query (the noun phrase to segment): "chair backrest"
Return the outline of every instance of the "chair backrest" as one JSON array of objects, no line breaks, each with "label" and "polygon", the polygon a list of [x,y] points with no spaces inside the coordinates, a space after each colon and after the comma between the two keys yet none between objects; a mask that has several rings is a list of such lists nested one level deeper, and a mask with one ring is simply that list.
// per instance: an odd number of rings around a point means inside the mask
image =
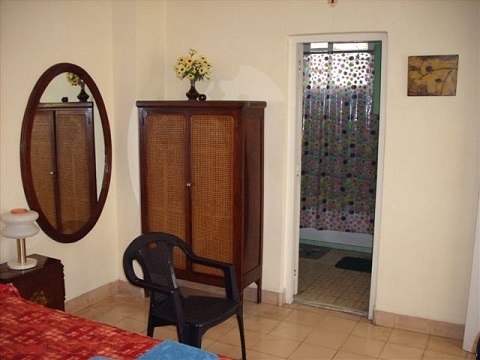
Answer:
[{"label": "chair backrest", "polygon": [[[134,261],[136,260],[142,269],[144,282],[167,288],[171,291],[178,290],[178,286],[174,271],[173,254],[174,248],[177,247],[189,255],[191,252],[186,243],[176,236],[166,233],[156,232],[154,233],[146,233],[134,239],[124,252],[123,263],[125,273],[127,278],[132,284],[144,287],[141,282],[134,269]],[[169,296],[152,291],[151,295],[153,301],[164,301]]]}]

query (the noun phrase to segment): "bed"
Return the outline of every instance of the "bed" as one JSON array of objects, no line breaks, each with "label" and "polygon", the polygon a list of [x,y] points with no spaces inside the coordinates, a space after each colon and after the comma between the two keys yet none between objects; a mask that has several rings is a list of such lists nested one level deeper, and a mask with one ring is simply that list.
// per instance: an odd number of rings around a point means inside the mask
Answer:
[{"label": "bed", "polygon": [[122,360],[139,359],[143,360],[156,359],[214,359],[229,360],[229,358],[211,353],[172,341],[163,341],[127,331],[111,326],[75,316],[61,311],[48,308],[21,298],[19,293],[13,285],[0,284],[0,359],[5,360],[37,360],[42,359],[51,360],[109,359]]}]

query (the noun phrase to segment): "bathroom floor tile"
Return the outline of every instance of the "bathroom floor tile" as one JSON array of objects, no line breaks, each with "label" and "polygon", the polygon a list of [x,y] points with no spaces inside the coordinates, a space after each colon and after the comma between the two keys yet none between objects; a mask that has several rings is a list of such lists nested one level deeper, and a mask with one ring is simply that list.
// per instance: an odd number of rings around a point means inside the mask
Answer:
[{"label": "bathroom floor tile", "polygon": [[337,249],[331,249],[328,253],[319,259],[299,258],[298,294],[296,296],[296,301],[335,307],[339,309],[345,309],[366,314],[368,311],[371,274],[335,268],[336,263],[346,256],[366,258],[371,258],[371,254]]}]

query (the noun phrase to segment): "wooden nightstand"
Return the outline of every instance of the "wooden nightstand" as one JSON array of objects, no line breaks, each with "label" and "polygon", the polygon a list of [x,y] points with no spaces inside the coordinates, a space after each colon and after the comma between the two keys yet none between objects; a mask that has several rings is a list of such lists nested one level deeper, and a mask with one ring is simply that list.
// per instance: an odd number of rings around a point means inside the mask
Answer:
[{"label": "wooden nightstand", "polygon": [[27,256],[37,259],[37,266],[33,268],[25,270],[13,270],[9,269],[6,263],[0,264],[0,283],[12,283],[19,291],[23,298],[41,304],[50,308],[57,309],[64,311],[65,291],[63,266],[60,260],[47,257],[40,255],[35,254]]}]

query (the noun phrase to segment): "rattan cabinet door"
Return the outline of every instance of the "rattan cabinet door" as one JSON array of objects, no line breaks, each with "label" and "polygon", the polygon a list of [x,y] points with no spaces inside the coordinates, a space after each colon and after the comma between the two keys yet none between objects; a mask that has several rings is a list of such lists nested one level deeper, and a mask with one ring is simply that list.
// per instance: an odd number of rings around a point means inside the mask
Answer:
[{"label": "rattan cabinet door", "polygon": [[[190,127],[191,151],[190,155],[191,187],[191,239],[193,252],[201,256],[229,263],[234,263],[233,253],[234,249],[234,170],[234,139],[235,117],[229,114],[211,114],[205,113],[197,114],[193,113],[190,118]],[[198,273],[216,275],[221,275],[221,272],[215,269],[195,265],[192,270]]]},{"label": "rattan cabinet door", "polygon": [[55,131],[56,156],[57,170],[56,175],[58,198],[59,227],[64,234],[71,234],[79,230],[90,218],[97,201],[95,158],[93,137],[92,108],[56,112]]},{"label": "rattan cabinet door", "polygon": [[58,230],[56,204],[56,194],[54,177],[55,165],[55,144],[53,140],[54,126],[54,111],[37,111],[35,117],[32,129],[31,156],[31,161],[32,173],[36,175],[33,178],[33,186],[38,199],[39,204],[43,211],[48,222],[56,229]]},{"label": "rattan cabinet door", "polygon": [[[140,143],[142,206],[142,228],[143,232],[161,231],[173,234],[185,240],[187,235],[186,228],[186,177],[185,172],[186,150],[186,115],[181,113],[167,113],[152,111],[143,113],[140,125]],[[186,261],[183,255],[175,254],[175,267],[182,269],[186,269]]]}]

